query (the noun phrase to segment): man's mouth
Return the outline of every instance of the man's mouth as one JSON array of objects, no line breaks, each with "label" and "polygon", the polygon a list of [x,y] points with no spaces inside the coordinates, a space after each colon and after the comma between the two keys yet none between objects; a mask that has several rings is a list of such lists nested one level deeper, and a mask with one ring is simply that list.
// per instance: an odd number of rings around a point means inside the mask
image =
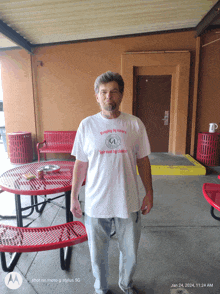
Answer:
[{"label": "man's mouth", "polygon": [[116,104],[113,102],[106,102],[106,104],[104,108],[109,111],[111,111],[115,109],[116,108]]}]

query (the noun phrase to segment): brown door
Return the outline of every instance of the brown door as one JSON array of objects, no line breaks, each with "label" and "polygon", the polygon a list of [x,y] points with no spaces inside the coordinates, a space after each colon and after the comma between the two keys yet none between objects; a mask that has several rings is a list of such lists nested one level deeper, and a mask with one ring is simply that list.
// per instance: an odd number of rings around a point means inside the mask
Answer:
[{"label": "brown door", "polygon": [[136,101],[135,105],[136,111],[133,112],[143,121],[146,128],[148,135],[151,147],[151,152],[168,152],[169,136],[170,107],[171,89],[171,80],[172,76],[170,75],[151,76],[145,75],[138,75],[136,79]]}]

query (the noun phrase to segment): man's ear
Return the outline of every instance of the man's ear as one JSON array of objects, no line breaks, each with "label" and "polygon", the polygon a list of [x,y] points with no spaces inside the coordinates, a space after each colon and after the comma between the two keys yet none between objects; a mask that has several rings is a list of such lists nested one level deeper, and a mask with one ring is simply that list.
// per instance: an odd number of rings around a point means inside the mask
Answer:
[{"label": "man's ear", "polygon": [[99,104],[98,95],[99,94],[95,94],[96,100]]}]

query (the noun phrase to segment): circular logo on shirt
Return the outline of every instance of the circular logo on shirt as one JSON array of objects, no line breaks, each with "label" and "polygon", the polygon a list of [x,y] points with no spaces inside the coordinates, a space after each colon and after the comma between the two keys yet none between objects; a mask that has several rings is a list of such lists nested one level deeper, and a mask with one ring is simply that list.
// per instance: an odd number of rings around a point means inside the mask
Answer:
[{"label": "circular logo on shirt", "polygon": [[117,135],[115,134],[111,134],[106,138],[105,142],[107,147],[111,149],[114,149],[118,147],[121,143],[121,138]]}]

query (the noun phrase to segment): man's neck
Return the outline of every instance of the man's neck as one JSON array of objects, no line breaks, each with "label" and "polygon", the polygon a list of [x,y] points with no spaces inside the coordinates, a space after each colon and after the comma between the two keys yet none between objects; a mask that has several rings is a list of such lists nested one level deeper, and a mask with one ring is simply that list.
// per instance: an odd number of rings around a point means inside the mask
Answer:
[{"label": "man's neck", "polygon": [[101,111],[101,115],[105,118],[110,119],[114,119],[120,116],[121,112],[119,110],[115,112],[105,111],[106,112]]}]

